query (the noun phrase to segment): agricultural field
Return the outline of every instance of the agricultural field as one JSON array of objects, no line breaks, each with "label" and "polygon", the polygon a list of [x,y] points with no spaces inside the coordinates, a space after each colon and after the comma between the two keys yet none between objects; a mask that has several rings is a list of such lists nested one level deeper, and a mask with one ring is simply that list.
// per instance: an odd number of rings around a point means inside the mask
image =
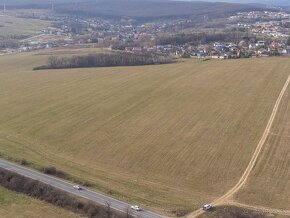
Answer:
[{"label": "agricultural field", "polygon": [[42,30],[50,25],[50,22],[34,19],[26,19],[9,16],[4,15],[0,15],[0,37],[2,36],[15,35],[25,35],[29,36],[34,34],[38,31]]},{"label": "agricultural field", "polygon": [[[122,200],[140,204],[151,209],[166,213],[177,212],[189,212],[198,208],[204,203],[216,199],[236,184],[247,166],[264,130],[276,100],[289,74],[290,63],[289,59],[281,58],[244,59],[232,61],[209,61],[187,60],[173,64],[149,66],[31,71],[32,67],[43,65],[49,56],[44,54],[27,53],[0,57],[0,140],[1,156],[19,160],[23,158],[37,166],[53,166],[77,178],[85,179],[94,185],[94,188]],[[281,176],[286,166],[273,159],[274,168],[281,168]],[[276,190],[282,190],[285,183],[281,182],[276,184]]]},{"label": "agricultural field", "polygon": [[240,190],[237,195],[237,198],[240,202],[253,205],[269,207],[269,208],[286,209],[290,211],[290,138],[290,87],[288,87],[280,106],[271,130],[270,134],[267,139],[265,146],[252,173],[249,177],[245,187]]},{"label": "agricultural field", "polygon": [[258,211],[251,210],[243,208],[232,206],[221,206],[217,207],[212,211],[205,213],[201,214],[203,215],[198,216],[198,218],[225,218],[229,217],[230,218],[243,217],[252,218],[250,217],[259,218],[287,218],[287,216],[274,214],[273,213],[269,213]]},{"label": "agricultural field", "polygon": [[54,217],[73,218],[79,218],[81,217],[69,211],[56,207],[44,202],[40,201],[34,199],[5,189],[0,186],[0,217],[11,218],[23,218],[28,217],[33,218],[37,218],[41,217],[46,218]]}]

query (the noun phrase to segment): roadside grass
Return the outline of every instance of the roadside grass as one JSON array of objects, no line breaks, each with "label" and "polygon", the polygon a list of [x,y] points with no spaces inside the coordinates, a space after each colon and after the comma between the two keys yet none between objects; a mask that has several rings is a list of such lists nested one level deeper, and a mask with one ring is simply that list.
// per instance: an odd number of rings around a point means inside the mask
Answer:
[{"label": "roadside grass", "polygon": [[53,70],[34,72],[30,69],[45,62],[48,56],[28,53],[17,55],[0,57],[0,146],[2,155],[20,159],[24,158],[35,165],[52,166],[76,178],[84,179],[92,184],[98,190],[123,200],[166,213],[177,211],[192,211],[222,195],[236,183],[246,167],[267,123],[275,102],[288,75],[289,59],[282,58],[248,59],[228,61],[210,61],[186,60],[175,64],[154,66]]},{"label": "roadside grass", "polygon": [[253,171],[250,175],[246,184],[237,194],[236,197],[240,202],[248,204],[264,206],[272,208],[285,209],[290,210],[290,87],[288,87],[280,106],[275,120],[270,134],[267,140],[264,148]]},{"label": "roadside grass", "polygon": [[50,22],[34,19],[27,19],[14,17],[10,16],[5,16],[5,15],[0,17],[0,36],[17,35],[32,35],[41,30],[49,26]]},{"label": "roadside grass", "polygon": [[41,217],[46,218],[54,217],[73,218],[82,217],[69,211],[56,207],[44,202],[28,197],[27,196],[10,191],[0,186],[0,217],[11,218],[22,218],[26,217],[35,218]]}]

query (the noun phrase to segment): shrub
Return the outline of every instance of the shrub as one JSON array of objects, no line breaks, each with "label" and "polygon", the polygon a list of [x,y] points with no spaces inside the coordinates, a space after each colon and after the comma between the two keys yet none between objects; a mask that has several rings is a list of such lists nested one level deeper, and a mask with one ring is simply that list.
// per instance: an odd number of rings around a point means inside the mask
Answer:
[{"label": "shrub", "polygon": [[52,175],[56,176],[60,178],[68,178],[68,176],[65,172],[58,170],[54,167],[45,167],[42,169],[42,173],[43,172],[46,174]]},{"label": "shrub", "polygon": [[[53,204],[57,206],[71,210],[85,215],[89,217],[107,217],[108,212],[106,207],[98,206],[94,202],[86,200],[73,196],[68,193],[53,187],[47,184],[42,183],[38,181],[28,178],[7,170],[0,168],[0,185],[8,189],[21,193],[26,194],[30,196]],[[112,213],[111,217],[125,217],[125,214],[121,214],[112,210],[109,211]],[[52,172],[56,172],[53,169]],[[50,169],[47,171],[51,172]]]},{"label": "shrub", "polygon": [[24,166],[28,166],[32,164],[25,159],[21,159],[23,160],[20,160],[20,164]]}]

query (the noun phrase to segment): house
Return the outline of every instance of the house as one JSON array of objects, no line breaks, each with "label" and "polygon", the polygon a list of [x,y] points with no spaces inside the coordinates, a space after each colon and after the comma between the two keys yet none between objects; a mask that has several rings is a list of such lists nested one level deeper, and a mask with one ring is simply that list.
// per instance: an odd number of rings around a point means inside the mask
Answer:
[{"label": "house", "polygon": [[141,48],[143,47],[133,47],[132,51],[137,53],[141,53],[143,49]]},{"label": "house", "polygon": [[133,51],[133,47],[125,47],[125,51],[128,52],[132,52]]},{"label": "house", "polygon": [[240,41],[238,45],[240,46],[238,47],[245,48],[249,48],[249,41],[247,40],[243,40],[241,41]]},{"label": "house", "polygon": [[262,47],[266,45],[266,42],[264,41],[258,41],[256,44],[257,47]]},{"label": "house", "polygon": [[276,49],[278,48],[279,44],[277,41],[273,41],[270,46],[271,48]]},{"label": "house", "polygon": [[260,56],[269,56],[269,51],[268,50],[264,48],[260,48],[259,50],[258,48],[257,54]]}]

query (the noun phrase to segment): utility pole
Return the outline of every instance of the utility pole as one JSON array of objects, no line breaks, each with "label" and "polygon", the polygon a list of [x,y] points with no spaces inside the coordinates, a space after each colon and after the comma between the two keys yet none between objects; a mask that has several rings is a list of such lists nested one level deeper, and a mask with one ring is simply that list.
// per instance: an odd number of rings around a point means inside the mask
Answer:
[{"label": "utility pole", "polygon": [[54,2],[52,0],[51,5],[51,11],[54,11]]}]

